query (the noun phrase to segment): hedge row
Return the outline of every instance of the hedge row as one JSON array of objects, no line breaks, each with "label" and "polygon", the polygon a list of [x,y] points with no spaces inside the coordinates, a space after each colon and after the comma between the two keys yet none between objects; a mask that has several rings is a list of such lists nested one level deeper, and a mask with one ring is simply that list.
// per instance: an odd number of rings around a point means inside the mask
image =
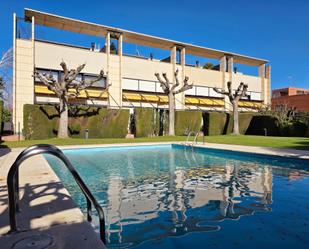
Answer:
[{"label": "hedge row", "polygon": [[[265,135],[264,128],[266,128],[268,132],[268,135],[272,135],[275,136],[279,134],[276,128],[275,129],[276,124],[276,120],[269,116],[260,115],[256,113],[239,113],[239,130],[240,134],[261,135]],[[207,112],[203,114],[204,126],[204,135],[222,135],[229,134],[233,132],[233,123],[234,121],[232,113],[214,112]]]},{"label": "hedge row", "polygon": [[[292,123],[288,126],[283,129],[279,127],[277,118],[271,115],[263,115],[256,113],[239,113],[239,130],[240,134],[253,135],[283,136],[296,136],[300,137],[309,135],[309,126],[303,121],[297,121]],[[207,112],[203,114],[203,129],[205,135],[221,135],[228,134],[232,133],[233,129],[233,117],[232,113]]]},{"label": "hedge row", "polygon": [[2,128],[3,114],[3,101],[0,101],[0,139],[1,141]]},{"label": "hedge row", "polygon": [[[75,137],[84,138],[86,129],[89,129],[89,138],[116,138],[125,137],[127,133],[129,114],[129,110],[121,109],[123,110],[115,110],[103,108],[88,108],[78,107],[78,111],[75,109],[71,111],[76,113],[69,116],[69,133],[71,137]],[[46,139],[56,137],[57,133],[59,117],[58,112],[54,106],[44,105],[34,105],[26,104],[24,107],[24,128],[23,132],[26,139]]]},{"label": "hedge row", "polygon": [[175,135],[182,136],[182,135],[186,135],[191,131],[200,131],[202,126],[202,112],[198,111],[176,111],[175,116]]},{"label": "hedge row", "polygon": [[135,137],[146,137],[155,135],[159,135],[160,127],[160,113],[157,109],[151,108],[135,108],[134,111],[134,121],[135,129],[134,134],[135,132]]}]

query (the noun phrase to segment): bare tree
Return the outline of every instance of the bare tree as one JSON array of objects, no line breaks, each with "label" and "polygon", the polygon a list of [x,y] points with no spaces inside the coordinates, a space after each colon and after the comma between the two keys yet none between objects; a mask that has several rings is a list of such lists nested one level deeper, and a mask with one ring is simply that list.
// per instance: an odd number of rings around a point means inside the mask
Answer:
[{"label": "bare tree", "polygon": [[1,99],[6,103],[4,104],[10,106],[12,95],[12,79],[13,59],[13,50],[14,49],[10,48],[8,50],[3,53],[1,58],[0,59],[0,93]]},{"label": "bare tree", "polygon": [[83,64],[74,69],[69,70],[65,62],[61,62],[61,66],[63,70],[63,74],[59,82],[53,78],[53,74],[41,74],[35,70],[34,77],[36,77],[46,85],[48,89],[52,91],[56,94],[59,99],[60,104],[59,109],[60,115],[58,133],[58,138],[68,138],[68,104],[69,98],[76,98],[80,95],[82,91],[86,91],[87,88],[92,86],[94,83],[99,81],[105,77],[103,69],[101,70],[97,78],[90,80],[77,80],[78,74],[82,71],[86,64]]},{"label": "bare tree", "polygon": [[233,108],[233,134],[238,135],[239,135],[239,125],[238,104],[239,100],[243,97],[247,97],[248,96],[247,93],[248,85],[241,82],[235,92],[236,93],[233,93],[232,88],[232,84],[231,82],[227,82],[228,91],[221,90],[215,87],[216,88],[213,88],[215,92],[228,96]]},{"label": "bare tree", "polygon": [[179,80],[178,79],[178,69],[177,69],[174,74],[175,78],[175,83],[170,82],[165,72],[162,75],[164,79],[165,80],[162,80],[159,73],[155,73],[155,75],[160,83],[160,85],[164,92],[168,97],[169,109],[169,135],[174,136],[175,134],[174,123],[175,125],[175,95],[190,89],[193,87],[193,84],[188,84],[188,80],[190,79],[186,76],[183,82],[183,84],[177,91],[176,89],[180,84]]}]

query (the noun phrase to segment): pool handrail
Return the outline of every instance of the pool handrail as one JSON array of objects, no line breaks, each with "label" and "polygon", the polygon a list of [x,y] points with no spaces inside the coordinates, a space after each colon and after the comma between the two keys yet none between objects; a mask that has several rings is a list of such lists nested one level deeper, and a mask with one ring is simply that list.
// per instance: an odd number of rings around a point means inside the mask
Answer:
[{"label": "pool handrail", "polygon": [[82,179],[69,160],[60,149],[55,146],[46,144],[38,144],[27,148],[20,153],[10,168],[7,177],[8,195],[9,203],[9,207],[10,233],[16,232],[18,231],[16,219],[16,212],[19,211],[19,167],[22,162],[31,157],[36,155],[43,154],[50,154],[58,158],[63,162],[74,178],[84,195],[87,201],[87,221],[92,222],[91,209],[92,204],[97,211],[99,216],[100,233],[100,237],[103,243],[106,244],[105,225],[105,221],[104,212],[102,208]]},{"label": "pool handrail", "polygon": [[[197,144],[197,141],[200,131],[195,131],[197,132],[191,131],[190,130],[187,136],[187,138],[185,144],[186,145],[190,144],[189,143],[189,139],[191,135],[192,134],[196,135],[194,137],[194,141],[193,139],[192,145],[195,144]],[[204,141],[204,138],[203,139]]]}]

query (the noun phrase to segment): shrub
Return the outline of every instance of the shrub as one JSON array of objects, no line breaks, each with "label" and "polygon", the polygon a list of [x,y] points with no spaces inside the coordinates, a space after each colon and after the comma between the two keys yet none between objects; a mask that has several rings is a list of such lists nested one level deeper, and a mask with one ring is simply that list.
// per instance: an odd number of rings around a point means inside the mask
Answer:
[{"label": "shrub", "polygon": [[160,125],[160,114],[156,109],[152,108],[135,108],[134,111],[135,131],[135,136],[138,137],[146,137],[155,135],[159,135]]},{"label": "shrub", "polygon": [[[129,110],[113,110],[104,108],[100,108],[92,107],[94,108],[81,109],[78,113],[70,114],[69,121],[69,126],[70,136],[82,138],[85,136],[85,130],[89,128],[89,138],[118,138],[125,137],[127,133],[128,122],[129,118]],[[47,105],[34,105],[26,104],[24,107],[24,130],[23,130],[25,139],[46,139],[56,137],[57,133],[59,116],[55,107]]]},{"label": "shrub", "polygon": [[[239,133],[242,134],[246,134],[247,131],[252,119],[256,114],[254,113],[239,113]],[[233,113],[229,113],[227,119],[227,123],[228,121],[226,132],[223,134],[229,134],[233,132],[233,124],[234,120],[233,117]]]},{"label": "shrub", "polygon": [[57,124],[59,117],[57,110],[53,106],[49,106],[25,104],[24,107],[24,127],[23,131],[25,139],[46,139],[56,137],[56,130]]},{"label": "shrub", "polygon": [[202,120],[202,112],[198,111],[176,111],[175,114],[175,135],[180,135],[178,136],[186,135],[191,131],[199,131],[201,130]]},{"label": "shrub", "polygon": [[129,110],[125,109],[116,110],[108,109],[104,108],[99,110],[99,114],[88,118],[89,138],[124,138],[127,134],[128,130],[129,114]]},{"label": "shrub", "polygon": [[253,135],[265,135],[265,128],[268,136],[278,136],[279,134],[279,126],[278,128],[277,118],[271,115],[254,115],[252,119],[246,133],[244,134]]},{"label": "shrub", "polygon": [[220,135],[225,134],[227,129],[226,125],[227,123],[227,119],[228,115],[226,113],[218,112],[206,112],[204,113],[203,114],[203,130],[205,135]]}]

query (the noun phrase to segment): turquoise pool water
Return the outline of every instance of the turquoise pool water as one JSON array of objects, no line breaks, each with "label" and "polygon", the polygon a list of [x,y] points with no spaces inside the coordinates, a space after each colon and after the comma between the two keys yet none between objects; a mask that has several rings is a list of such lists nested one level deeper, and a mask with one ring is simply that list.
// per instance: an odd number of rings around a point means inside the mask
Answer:
[{"label": "turquoise pool water", "polygon": [[[209,149],[193,149],[177,145],[161,145],[159,146],[146,146],[68,150],[64,151],[102,206],[106,214],[108,248],[221,248],[309,248],[309,161],[288,159]],[[83,212],[86,212],[86,201],[68,172],[56,158],[46,155],[48,161]]]}]

